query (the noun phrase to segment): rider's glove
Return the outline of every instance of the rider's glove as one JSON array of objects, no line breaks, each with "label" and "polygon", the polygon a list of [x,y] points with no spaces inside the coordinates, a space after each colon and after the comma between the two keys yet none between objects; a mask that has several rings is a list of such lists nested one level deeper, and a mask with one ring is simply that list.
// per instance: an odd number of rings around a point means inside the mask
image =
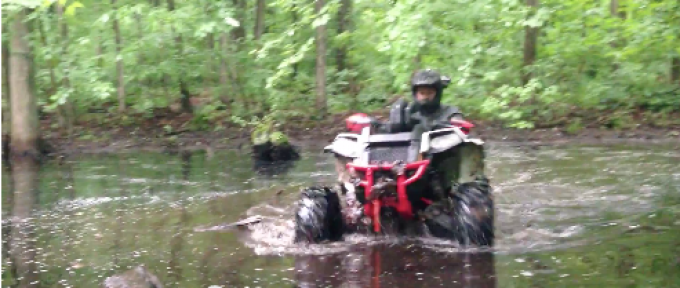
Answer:
[{"label": "rider's glove", "polygon": [[381,132],[383,132],[383,130],[385,130],[386,123],[384,123],[376,118],[374,117],[369,117],[369,122],[372,129],[373,130]]}]

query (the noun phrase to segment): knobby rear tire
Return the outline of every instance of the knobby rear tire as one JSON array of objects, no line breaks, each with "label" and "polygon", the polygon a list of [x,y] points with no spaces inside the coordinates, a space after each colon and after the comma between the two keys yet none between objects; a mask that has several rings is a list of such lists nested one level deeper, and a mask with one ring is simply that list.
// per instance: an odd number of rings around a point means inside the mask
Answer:
[{"label": "knobby rear tire", "polygon": [[458,186],[453,198],[453,204],[454,221],[456,224],[456,237],[459,243],[463,245],[493,246],[495,238],[494,229],[494,202],[487,179],[482,179],[481,181],[477,181],[465,183]]},{"label": "knobby rear tire", "polygon": [[342,239],[344,229],[344,225],[339,197],[337,193],[328,187],[308,187],[303,190],[300,199],[298,200],[295,215],[295,243],[320,243],[326,241],[338,241]]},{"label": "knobby rear tire", "polygon": [[493,246],[495,237],[494,232],[494,203],[487,180],[483,178],[478,181],[470,182],[455,186],[448,205],[436,202],[426,208],[425,212],[426,218],[425,222],[430,235],[439,238],[458,241],[463,246],[468,246],[472,245],[481,246]]}]

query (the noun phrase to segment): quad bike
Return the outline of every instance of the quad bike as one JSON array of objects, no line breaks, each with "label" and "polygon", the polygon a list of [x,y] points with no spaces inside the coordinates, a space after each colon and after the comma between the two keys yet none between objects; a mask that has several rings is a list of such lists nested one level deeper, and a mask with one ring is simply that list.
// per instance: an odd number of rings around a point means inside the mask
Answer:
[{"label": "quad bike", "polygon": [[[341,133],[323,151],[334,155],[339,176],[339,188],[323,187],[310,187],[303,189],[301,197],[297,204],[295,216],[295,242],[317,243],[342,240],[344,233],[367,232],[371,234],[386,234],[431,236],[457,241],[463,245],[494,246],[494,204],[488,180],[484,174],[484,157],[483,142],[468,135],[474,125],[466,121],[453,119],[446,123],[437,123],[432,130],[415,129],[411,132],[384,134],[372,134],[370,122],[365,114],[355,114],[346,120],[348,129],[355,133]],[[408,156],[416,132],[420,143],[417,159]]]}]

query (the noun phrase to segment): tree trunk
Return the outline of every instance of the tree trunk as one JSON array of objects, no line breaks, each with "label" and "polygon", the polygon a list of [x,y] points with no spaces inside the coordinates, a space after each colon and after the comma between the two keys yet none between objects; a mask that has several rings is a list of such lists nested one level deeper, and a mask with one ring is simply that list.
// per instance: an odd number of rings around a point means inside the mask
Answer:
[{"label": "tree trunk", "polygon": [[[352,0],[340,0],[340,7],[338,13],[338,26],[337,31],[338,35],[348,32],[352,29],[352,23],[351,19],[352,11]],[[350,65],[348,64],[347,55],[348,45],[344,43],[338,47],[336,53],[336,63],[338,72],[351,69]],[[353,76],[348,76],[347,80],[348,84],[342,87],[342,92],[352,96],[349,105],[350,109],[355,110],[358,105],[357,93],[355,93],[356,81]]]},{"label": "tree trunk", "polygon": [[623,11],[619,10],[619,0],[610,0],[610,12],[612,16],[618,17],[622,19],[626,19],[627,17],[625,10]]},{"label": "tree trunk", "polygon": [[[615,17],[618,11],[618,0],[610,0],[610,14]],[[614,40],[610,42],[610,46],[615,49],[619,48],[618,47],[618,41]],[[619,66],[615,61],[612,65],[612,71],[614,71],[618,70]],[[616,30],[615,30],[614,30],[610,32],[615,34]]]},{"label": "tree trunk", "polygon": [[[3,41],[2,46],[2,83],[3,87],[2,88],[2,92],[5,96],[9,95],[9,76],[8,78],[9,64],[10,54],[9,47],[5,41]],[[6,30],[6,29],[1,29],[4,31],[1,33],[5,34]],[[3,25],[3,28],[7,26]]]},{"label": "tree trunk", "polygon": [[[170,81],[167,81],[168,77],[167,73],[163,73],[163,74],[154,79],[149,81],[161,86],[165,95],[168,95],[167,84]],[[150,0],[151,5],[155,8],[160,8],[161,4],[160,0]],[[161,56],[162,57],[166,55]]]},{"label": "tree trunk", "polygon": [[674,83],[680,86],[680,56],[677,56],[671,59],[671,66],[670,77],[671,83]]},{"label": "tree trunk", "polygon": [[228,81],[229,77],[228,74],[226,56],[227,58],[228,49],[227,44],[228,46],[227,39],[228,35],[225,33],[220,34],[220,43],[219,47],[220,63],[220,97],[221,101],[227,104],[231,101],[230,100],[227,95],[228,91]]},{"label": "tree trunk", "polygon": [[[339,35],[349,30],[351,23],[350,21],[352,5],[352,0],[341,0],[340,5],[338,12],[338,21],[337,34]],[[346,59],[347,57],[347,49],[346,45],[340,45],[337,49],[336,57],[336,61],[337,69],[339,72],[347,69]]]},{"label": "tree trunk", "polygon": [[[255,8],[255,18],[254,33],[253,35],[255,43],[256,49],[258,49],[263,46],[259,42],[264,32],[265,26],[266,8],[266,4],[265,0],[257,0]],[[267,95],[267,91],[262,88],[266,86],[264,79],[261,80],[261,85],[258,85],[259,91],[255,91],[255,97],[248,97],[248,99],[253,99],[257,106],[258,106],[257,111],[264,113],[268,113],[269,107],[266,95]],[[256,61],[256,62],[248,68],[258,71],[262,69],[262,67],[260,63]]]},{"label": "tree trunk", "polygon": [[614,16],[617,14],[619,5],[618,0],[610,0],[610,13],[613,17]]},{"label": "tree trunk", "polygon": [[[292,5],[291,15],[293,23],[294,24],[296,24],[298,21],[297,5],[295,4]],[[290,77],[294,80],[297,78],[299,66],[299,62],[295,62],[293,65],[292,69],[293,69],[292,77]]]},{"label": "tree trunk", "polygon": [[232,104],[234,101],[233,95],[237,94],[242,95],[240,91],[242,90],[239,86],[237,75],[238,75],[233,65],[229,64],[227,56],[230,52],[227,33],[223,33],[220,38],[220,84],[221,88],[220,97],[220,101],[228,105]]},{"label": "tree trunk", "polygon": [[[137,28],[137,36],[139,40],[140,41],[144,41],[144,36],[142,19],[142,15],[138,13],[134,13],[134,17]],[[145,60],[144,53],[142,49],[141,48],[138,52],[137,57],[137,63],[136,68],[139,69],[145,69]],[[140,84],[142,87],[148,85],[150,81],[149,81],[148,77],[144,77],[144,79],[140,79]]]},{"label": "tree trunk", "polygon": [[265,24],[265,7],[266,5],[265,0],[257,0],[256,11],[256,21],[254,29],[254,39],[258,41],[261,37],[263,33]]},{"label": "tree trunk", "polygon": [[[676,84],[680,87],[680,52],[676,52],[676,56],[672,58],[671,62],[670,77],[670,82]],[[677,7],[680,7],[680,0],[677,0]],[[678,39],[680,39],[680,33],[677,34]]]},{"label": "tree trunk", "polygon": [[[9,100],[10,91],[9,82],[10,84],[9,73],[9,67],[10,55],[9,46],[7,42],[3,41],[2,46],[2,97],[3,101],[7,103],[8,106],[2,105],[2,127],[7,127],[8,122],[10,99]],[[2,25],[2,33],[5,34],[6,30],[6,25]]]},{"label": "tree trunk", "polygon": [[206,66],[206,73],[203,80],[204,91],[208,91],[210,90],[215,70],[214,58],[215,54],[215,40],[214,33],[209,33],[206,38],[206,46],[209,53],[205,54],[209,57],[206,60],[207,65]]},{"label": "tree trunk", "polygon": [[[215,57],[220,54],[215,48],[215,44],[216,40],[215,37],[215,33],[211,32],[206,35],[206,46],[208,51],[207,55],[206,64],[206,73],[203,80],[204,91],[210,91],[211,96],[216,96],[212,94],[216,91],[212,91],[214,87],[214,77],[216,70],[219,66],[215,62]],[[215,17],[214,9],[211,2],[206,2],[204,10],[207,16],[213,18]]]},{"label": "tree trunk", "polygon": [[[50,96],[55,93],[56,93],[57,87],[56,80],[56,76],[54,70],[54,65],[50,63],[48,67],[50,78],[51,90],[47,92],[48,96]],[[42,24],[41,22],[38,22],[38,28],[42,45],[45,47],[48,47],[47,37]]]},{"label": "tree trunk", "polygon": [[119,104],[119,112],[125,112],[126,108],[125,97],[125,89],[123,63],[122,59],[121,50],[122,44],[117,12],[116,0],[111,0],[112,7],[115,16],[113,22],[113,27],[115,35],[116,66],[118,87],[117,88]]},{"label": "tree trunk", "polygon": [[[523,71],[522,75],[521,80],[522,85],[526,85],[532,77],[532,73],[529,71],[531,64],[532,66],[536,59],[536,49],[538,33],[538,28],[526,26],[525,29],[523,66]],[[538,8],[539,2],[538,0],[527,0],[526,5],[532,10],[529,14],[529,17],[533,16]]]},{"label": "tree trunk", "polygon": [[236,11],[237,21],[241,24],[237,27],[231,30],[233,40],[235,40],[237,44],[241,45],[241,41],[245,36],[245,30],[244,26],[245,18],[246,3],[245,0],[233,0],[233,4]]},{"label": "tree trunk", "polygon": [[97,60],[97,64],[99,68],[103,68],[104,66],[104,57],[103,40],[101,35],[105,32],[102,30],[97,37],[97,41],[98,43],[96,49]]},{"label": "tree trunk", "polygon": [[183,112],[191,114],[193,113],[193,109],[190,98],[191,96],[190,92],[186,83],[184,80],[180,78],[179,88],[180,88],[181,97],[180,101],[182,109]]},{"label": "tree trunk", "polygon": [[[179,79],[179,85],[181,96],[180,102],[182,109],[182,111],[189,114],[193,113],[193,108],[190,101],[191,96],[188,89],[187,85],[180,72]],[[173,34],[176,34],[175,39],[178,54],[179,54],[181,60],[183,53],[182,35],[174,31],[174,26],[171,25],[171,29],[173,30]],[[168,8],[171,12],[175,10],[175,4],[174,0],[167,0]]]},{"label": "tree trunk", "polygon": [[[231,34],[236,51],[238,52],[243,48],[244,40],[246,33],[244,26],[246,18],[246,14],[247,4],[246,0],[232,0],[234,6],[236,18],[240,25],[231,30]],[[237,72],[234,67],[235,66],[239,67],[241,63],[237,62],[227,66],[230,71],[231,83],[234,88],[232,92],[238,92],[240,98],[243,102],[246,110],[252,111],[255,102],[250,97],[246,97],[245,91],[240,89],[241,84],[241,75],[248,73],[248,71],[240,70]],[[241,66],[243,70],[249,67]]]},{"label": "tree trunk", "polygon": [[[48,98],[56,93],[58,89],[55,72],[55,67],[53,62],[48,62],[48,68],[50,79],[50,87],[45,94]],[[49,43],[47,41],[46,33],[45,33],[42,21],[38,19],[37,23],[38,31],[40,37],[41,43],[44,47],[49,47]],[[62,113],[58,113],[57,118],[58,123],[59,127],[66,127],[66,119],[64,118]]]},{"label": "tree trunk", "polygon": [[[610,15],[614,17],[618,17],[625,20],[626,16],[625,11],[619,11],[619,4],[618,0],[610,0]],[[617,49],[621,46],[622,43],[621,39],[615,39],[617,40],[613,40],[610,44],[612,48]],[[612,63],[612,70],[614,71],[618,70],[620,64],[616,63]],[[617,33],[619,29],[614,29],[610,32],[613,34],[617,34]]]},{"label": "tree trunk", "polygon": [[10,156],[19,155],[23,155],[27,153],[38,156],[38,148],[39,126],[36,99],[34,93],[34,85],[32,69],[32,56],[28,41],[29,28],[25,22],[27,11],[23,10],[18,12],[12,24],[11,33],[11,42],[9,74],[10,88],[11,120],[11,139]]},{"label": "tree trunk", "polygon": [[[316,40],[315,38],[316,49],[316,107],[321,117],[326,116],[326,43],[326,25],[319,25],[316,29]],[[324,6],[324,0],[316,0],[315,7],[315,12],[318,18]]]},{"label": "tree trunk", "polygon": [[[144,37],[142,20],[142,16],[138,13],[134,13],[134,17],[137,28],[137,36],[140,41],[143,41]],[[144,58],[144,54],[140,51],[139,50],[138,57],[138,65],[143,65],[145,59]]]}]

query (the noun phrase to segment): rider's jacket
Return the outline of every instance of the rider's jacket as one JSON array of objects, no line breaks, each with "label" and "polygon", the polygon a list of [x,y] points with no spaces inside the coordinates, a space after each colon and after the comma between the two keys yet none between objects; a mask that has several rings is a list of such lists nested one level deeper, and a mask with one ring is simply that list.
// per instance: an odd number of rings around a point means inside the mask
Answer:
[{"label": "rider's jacket", "polygon": [[426,113],[418,109],[413,105],[401,100],[395,103],[391,108],[389,121],[383,122],[374,122],[373,125],[380,133],[396,133],[413,131],[416,126],[418,126],[426,131],[432,131],[438,123],[448,123],[452,118],[463,120],[463,116],[459,109],[455,106],[441,105],[434,111],[430,113]]}]

